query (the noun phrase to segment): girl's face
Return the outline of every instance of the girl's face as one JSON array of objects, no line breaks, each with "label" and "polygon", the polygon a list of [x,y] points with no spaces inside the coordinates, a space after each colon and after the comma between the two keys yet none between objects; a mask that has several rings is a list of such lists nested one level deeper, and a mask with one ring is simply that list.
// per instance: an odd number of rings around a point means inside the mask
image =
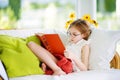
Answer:
[{"label": "girl's face", "polygon": [[76,43],[82,39],[83,39],[84,35],[80,33],[80,32],[77,28],[73,27],[71,27],[68,31],[69,38],[72,43]]}]

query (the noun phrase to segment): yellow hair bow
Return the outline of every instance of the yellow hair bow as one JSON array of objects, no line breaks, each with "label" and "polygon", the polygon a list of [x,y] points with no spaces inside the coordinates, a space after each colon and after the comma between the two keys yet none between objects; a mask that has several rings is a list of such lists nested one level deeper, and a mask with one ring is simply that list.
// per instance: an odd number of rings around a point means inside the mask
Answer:
[{"label": "yellow hair bow", "polygon": [[72,14],[71,12],[69,16],[70,20],[67,21],[65,25],[65,28],[68,29],[69,25],[75,20],[76,16],[74,12],[72,12]]},{"label": "yellow hair bow", "polygon": [[89,14],[85,14],[87,15],[84,15],[81,19],[85,20],[92,24],[97,28],[98,26],[98,24],[95,20],[91,19],[91,18]]},{"label": "yellow hair bow", "polygon": [[[84,15],[81,19],[85,20],[90,23],[93,24],[97,29],[98,25],[98,24],[95,20],[91,19],[90,15],[89,14],[85,14],[87,15]],[[74,12],[72,12],[72,14],[71,12],[69,16],[70,20],[67,21],[65,27],[67,30],[69,26],[74,20],[75,20],[76,16]]]}]

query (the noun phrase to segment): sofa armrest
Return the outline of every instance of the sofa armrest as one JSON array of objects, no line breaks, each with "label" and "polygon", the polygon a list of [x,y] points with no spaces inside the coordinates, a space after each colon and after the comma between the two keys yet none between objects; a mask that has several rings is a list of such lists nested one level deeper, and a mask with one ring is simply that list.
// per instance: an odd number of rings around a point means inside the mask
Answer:
[{"label": "sofa armrest", "polygon": [[0,61],[0,80],[9,80],[6,72],[3,64],[1,60]]},{"label": "sofa armrest", "polygon": [[111,61],[110,64],[111,68],[120,69],[120,55],[116,52],[114,57]]}]

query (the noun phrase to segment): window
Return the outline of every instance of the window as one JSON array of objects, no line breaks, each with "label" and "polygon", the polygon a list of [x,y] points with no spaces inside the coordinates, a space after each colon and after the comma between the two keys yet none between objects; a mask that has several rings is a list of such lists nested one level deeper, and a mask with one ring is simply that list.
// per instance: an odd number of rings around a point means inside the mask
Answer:
[{"label": "window", "polygon": [[[59,28],[59,29],[64,27],[65,26],[65,22],[68,20],[68,16],[70,12],[76,12],[78,18],[79,18],[85,14],[90,13],[93,18],[95,17],[97,20],[99,24],[100,28],[114,30],[120,30],[120,11],[119,6],[120,0],[83,0],[14,0],[0,0],[0,29],[19,28],[25,28],[29,29],[34,28]],[[97,12],[96,10],[97,7]],[[17,15],[17,19],[16,17]]]},{"label": "window", "polygon": [[71,12],[75,12],[75,4],[76,0],[14,0],[16,1],[12,0],[0,0],[0,29],[12,29],[17,28],[22,29],[20,28],[24,29],[39,28],[59,28],[59,29],[64,27],[65,26],[65,22],[67,21],[69,13]]},{"label": "window", "polygon": [[105,29],[114,30],[120,30],[120,9],[119,8],[120,0],[97,0],[97,19],[101,28]]},{"label": "window", "polygon": [[21,17],[18,21],[17,26],[19,28],[28,28],[26,29],[35,28],[58,28],[56,29],[60,28],[59,29],[64,27],[65,26],[65,22],[67,21],[69,13],[75,11],[75,1],[73,0],[22,0],[21,5]]}]

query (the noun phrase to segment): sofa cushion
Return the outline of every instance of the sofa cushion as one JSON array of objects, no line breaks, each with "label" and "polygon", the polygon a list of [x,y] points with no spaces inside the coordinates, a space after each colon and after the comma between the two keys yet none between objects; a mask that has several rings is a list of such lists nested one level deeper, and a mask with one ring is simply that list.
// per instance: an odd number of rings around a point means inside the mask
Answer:
[{"label": "sofa cushion", "polygon": [[6,35],[0,35],[0,58],[3,62],[4,64],[9,77],[13,77],[22,76],[34,74],[43,74],[43,72],[41,68],[39,66],[39,60],[37,58],[27,46],[26,43],[31,40],[33,40],[33,36],[31,39],[30,37],[26,39],[18,38],[19,37],[14,37]]},{"label": "sofa cushion", "polygon": [[120,41],[120,31],[112,31],[100,29],[92,29],[92,33],[89,39],[91,39],[91,51],[89,61],[89,69],[99,69],[97,70],[104,69],[110,69],[110,62],[113,58],[115,54],[116,47],[116,43],[117,43],[119,39]]}]

